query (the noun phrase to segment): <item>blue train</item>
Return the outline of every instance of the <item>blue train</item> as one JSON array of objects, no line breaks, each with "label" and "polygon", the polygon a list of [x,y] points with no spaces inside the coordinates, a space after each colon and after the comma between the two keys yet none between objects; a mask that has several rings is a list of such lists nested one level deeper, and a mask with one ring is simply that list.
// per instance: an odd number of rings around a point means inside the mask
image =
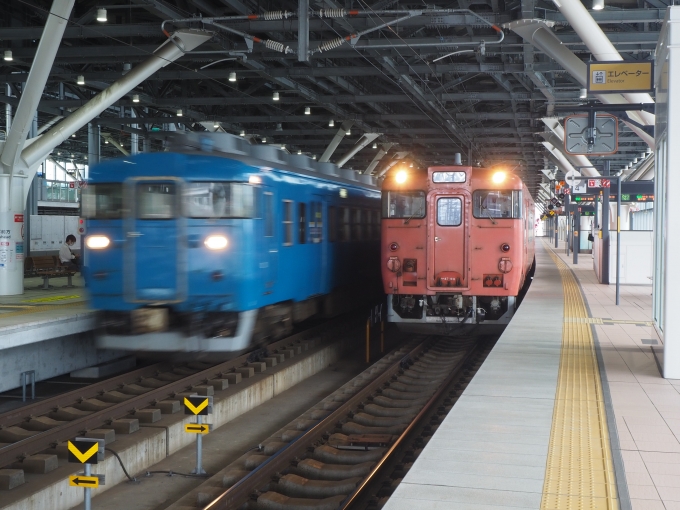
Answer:
[{"label": "blue train", "polygon": [[92,307],[99,311],[97,343],[102,348],[142,351],[187,351],[238,352],[269,339],[277,339],[291,332],[295,324],[315,315],[332,316],[350,309],[367,296],[380,291],[379,256],[380,222],[380,192],[371,178],[302,156],[293,156],[271,146],[250,145],[246,140],[222,133],[169,134],[165,141],[169,151],[122,158],[93,166],[82,199],[82,215],[86,219],[85,262]]}]

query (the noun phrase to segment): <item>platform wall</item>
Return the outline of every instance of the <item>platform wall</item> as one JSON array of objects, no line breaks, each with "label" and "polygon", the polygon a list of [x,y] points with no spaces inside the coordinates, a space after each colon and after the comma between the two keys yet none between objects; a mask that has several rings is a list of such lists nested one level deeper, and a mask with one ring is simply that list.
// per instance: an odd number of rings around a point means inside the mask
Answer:
[{"label": "platform wall", "polygon": [[0,392],[11,390],[20,386],[20,373],[24,371],[35,370],[36,374],[36,381],[44,380],[76,370],[101,363],[122,356],[122,352],[97,350],[94,344],[94,336],[92,332],[84,332],[34,343],[26,344],[2,350],[0,357]]}]

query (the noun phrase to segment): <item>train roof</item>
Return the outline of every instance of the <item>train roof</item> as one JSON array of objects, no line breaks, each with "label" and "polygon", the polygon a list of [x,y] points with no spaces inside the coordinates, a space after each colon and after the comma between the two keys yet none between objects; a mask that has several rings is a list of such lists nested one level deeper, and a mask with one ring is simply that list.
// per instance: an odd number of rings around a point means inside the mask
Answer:
[{"label": "train roof", "polygon": [[[113,167],[126,168],[126,163],[133,165],[138,161],[147,164],[150,158],[166,159],[170,161],[175,155],[206,157],[219,157],[234,161],[236,171],[249,172],[252,167],[273,169],[303,175],[310,177],[379,191],[375,176],[359,174],[353,170],[343,169],[332,163],[321,163],[303,155],[294,155],[268,145],[253,145],[243,138],[225,133],[182,133],[174,132],[156,136],[166,142],[167,152],[149,153],[110,160],[91,167],[90,178],[98,180]],[[132,167],[127,171],[115,174],[122,181],[129,175],[138,175],[139,171]],[[168,171],[162,166],[160,172]]]}]

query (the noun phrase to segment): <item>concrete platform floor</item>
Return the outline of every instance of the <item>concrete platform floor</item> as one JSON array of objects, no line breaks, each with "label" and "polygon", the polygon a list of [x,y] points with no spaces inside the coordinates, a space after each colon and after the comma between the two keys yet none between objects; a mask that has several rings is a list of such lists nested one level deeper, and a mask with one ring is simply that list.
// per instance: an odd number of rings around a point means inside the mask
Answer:
[{"label": "concrete platform floor", "polygon": [[[203,440],[203,468],[209,473],[215,473],[239,457],[295,418],[302,414],[316,403],[364,370],[367,366],[362,358],[364,352],[358,352],[350,358],[346,358],[300,383],[249,412],[205,436]],[[157,474],[147,477],[138,473],[130,474],[139,478],[139,483],[126,482],[107,491],[93,499],[93,508],[100,510],[160,510],[172,504],[185,494],[202,483],[203,479]],[[189,473],[195,466],[195,443],[153,466],[148,471],[169,471]],[[115,450],[114,442],[110,447]]]}]

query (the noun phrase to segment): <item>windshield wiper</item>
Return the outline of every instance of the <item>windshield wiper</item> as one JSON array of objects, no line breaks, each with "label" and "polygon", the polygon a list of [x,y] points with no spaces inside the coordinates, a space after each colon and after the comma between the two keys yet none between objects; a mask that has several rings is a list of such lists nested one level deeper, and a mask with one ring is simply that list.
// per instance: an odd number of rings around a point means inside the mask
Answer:
[{"label": "windshield wiper", "polygon": [[[409,223],[412,218],[416,215],[416,213],[415,211],[412,215],[407,218],[404,222],[405,225]],[[419,216],[421,214],[423,213],[420,211],[418,211]]]},{"label": "windshield wiper", "polygon": [[491,221],[493,225],[496,225],[497,223],[491,216],[487,209],[486,215],[487,217]]}]

